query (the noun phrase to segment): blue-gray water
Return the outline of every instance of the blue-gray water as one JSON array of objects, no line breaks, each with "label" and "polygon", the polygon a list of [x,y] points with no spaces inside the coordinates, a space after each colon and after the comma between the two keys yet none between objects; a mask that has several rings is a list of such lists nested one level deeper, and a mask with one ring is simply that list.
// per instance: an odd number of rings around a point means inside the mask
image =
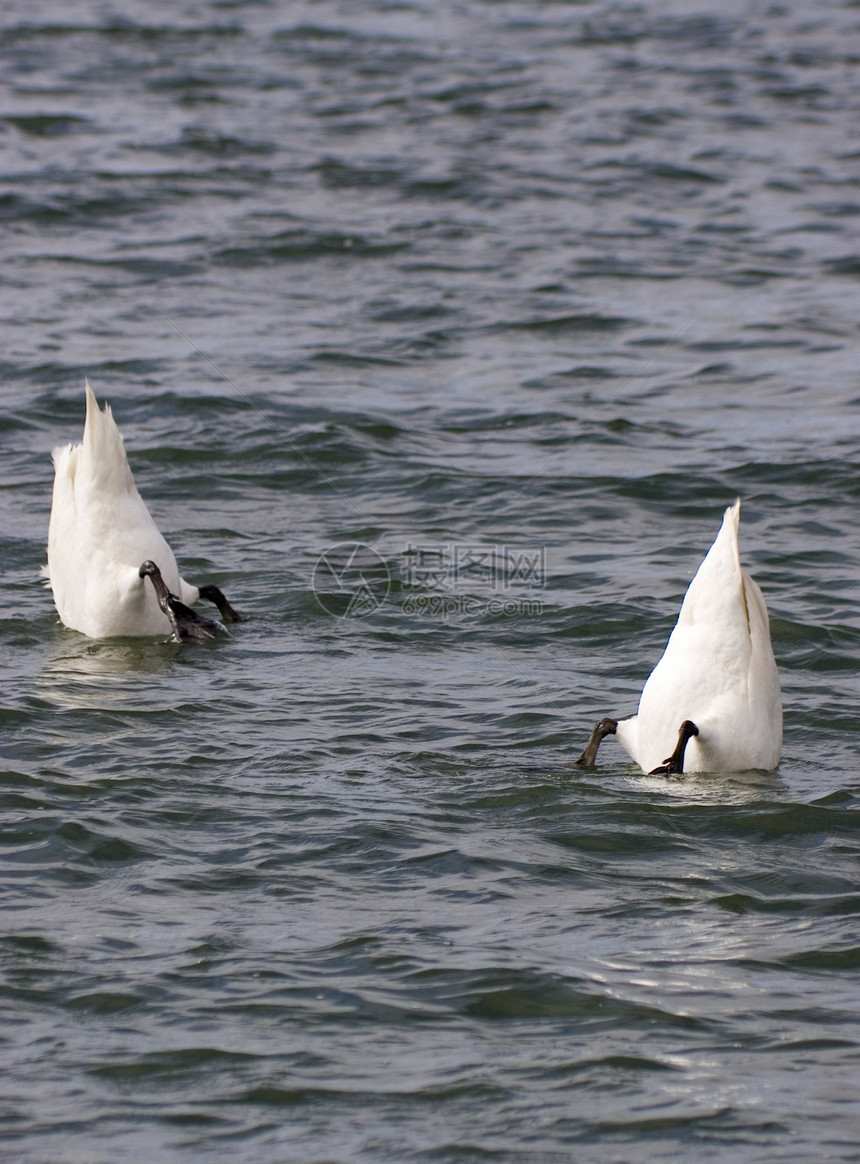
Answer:
[{"label": "blue-gray water", "polygon": [[[837,0],[737,3],[441,0],[110,4],[11,0],[2,20],[2,554],[0,762],[3,826],[0,1130],[6,1159],[25,1163],[468,1164],[847,1161],[860,1159],[860,730],[858,277],[860,273],[860,8]],[[595,772],[565,770],[597,716],[629,714],[673,624],[683,592],[735,495],[742,497],[742,559],[766,593],[785,702],[784,754],[778,772],[647,779],[607,739]],[[217,580],[249,619],[226,640],[198,650],[156,641],[95,643],[61,627],[37,572],[44,561],[54,445],[80,439],[84,375],[114,408],[140,489],[190,580]],[[356,541],[381,554],[393,581],[381,606],[344,618],[315,564],[329,547]]]}]

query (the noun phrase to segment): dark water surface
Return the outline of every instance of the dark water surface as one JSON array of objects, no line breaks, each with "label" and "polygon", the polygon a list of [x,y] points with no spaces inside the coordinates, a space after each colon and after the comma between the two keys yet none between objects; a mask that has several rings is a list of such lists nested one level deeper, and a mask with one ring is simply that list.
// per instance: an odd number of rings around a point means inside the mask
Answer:
[{"label": "dark water surface", "polygon": [[[3,852],[0,1133],[14,1162],[458,1163],[860,1160],[860,616],[858,285],[860,270],[860,7],[835,0],[705,4],[452,0],[195,3],[11,0],[2,17],[2,524],[0,776]],[[565,770],[597,716],[631,714],[687,586],[734,496],[742,496],[742,559],[765,591],[785,698],[785,743],[780,770],[668,779],[642,776],[610,739],[594,772]],[[84,375],[115,409],[139,487],[190,580],[216,580],[251,618],[227,640],[196,650],[156,641],[93,642],[61,627],[42,583],[54,445],[80,438]],[[340,542],[370,546],[339,587],[318,558]]]}]

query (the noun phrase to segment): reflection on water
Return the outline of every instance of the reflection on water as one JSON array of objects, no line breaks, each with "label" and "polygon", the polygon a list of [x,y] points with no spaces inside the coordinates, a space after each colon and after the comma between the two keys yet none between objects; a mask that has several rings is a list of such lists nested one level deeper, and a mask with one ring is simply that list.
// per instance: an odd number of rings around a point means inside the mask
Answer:
[{"label": "reflection on water", "polygon": [[52,653],[45,661],[41,672],[35,676],[35,693],[47,701],[68,709],[94,709],[140,702],[141,679],[153,680],[170,674],[183,648],[172,640],[126,639],[94,641],[73,631],[62,631]]},{"label": "reflection on water", "polygon": [[757,770],[717,773],[690,773],[678,778],[654,777],[638,773],[630,776],[632,786],[645,793],[651,793],[656,797],[702,804],[729,805],[757,802],[761,800],[778,799],[789,796],[789,788],[781,778],[778,769],[772,772]]}]

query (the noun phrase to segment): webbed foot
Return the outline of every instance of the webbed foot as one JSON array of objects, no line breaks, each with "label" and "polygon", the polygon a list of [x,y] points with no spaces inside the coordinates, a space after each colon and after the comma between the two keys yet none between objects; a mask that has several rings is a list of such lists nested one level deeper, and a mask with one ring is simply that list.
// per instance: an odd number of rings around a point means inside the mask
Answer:
[{"label": "webbed foot", "polygon": [[682,774],[684,769],[684,758],[687,742],[691,737],[699,735],[699,730],[695,723],[689,720],[685,720],[680,727],[677,745],[671,756],[666,759],[663,763],[651,771],[649,775],[665,774],[672,775]]},{"label": "webbed foot", "polygon": [[572,762],[575,767],[593,767],[595,763],[597,754],[600,744],[605,736],[609,734],[615,734],[617,727],[617,720],[605,717],[594,726],[586,746],[579,758]]},{"label": "webbed foot", "polygon": [[213,603],[217,608],[224,623],[233,623],[244,621],[243,617],[233,608],[221,590],[213,584],[206,584],[198,588],[200,597]]},{"label": "webbed foot", "polygon": [[224,628],[218,621],[199,615],[169,591],[158,566],[152,560],[147,560],[140,566],[139,573],[140,578],[149,577],[154,588],[159,606],[170,622],[175,637],[180,641],[199,642],[214,638]]}]

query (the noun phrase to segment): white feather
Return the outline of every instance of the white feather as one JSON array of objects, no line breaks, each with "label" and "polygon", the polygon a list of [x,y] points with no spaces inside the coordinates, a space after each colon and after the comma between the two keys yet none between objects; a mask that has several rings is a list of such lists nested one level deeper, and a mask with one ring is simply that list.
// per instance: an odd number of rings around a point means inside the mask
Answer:
[{"label": "white feather", "polygon": [[189,605],[198,600],[198,590],[179,577],[175,558],[136,489],[121,436],[107,404],[100,410],[87,380],[86,385],[86,417],[82,444],[59,447],[53,451],[55,474],[51,515],[49,525],[47,574],[61,621],[67,626],[93,638],[164,635],[172,632],[168,618],[160,611],[152,584],[137,572],[147,558],[157,563],[170,590]]},{"label": "white feather", "polygon": [[768,612],[759,586],[740,566],[738,544],[740,500],[726,510],[721,530],[690,585],[664,653],[643,688],[637,716],[617,723],[617,738],[642,770],[650,772],[668,758],[675,748],[681,723],[688,718],[696,724],[700,734],[687,742],[683,772],[735,771],[755,768],[771,770],[778,766],[782,741],[782,707],[778,674],[770,640]]}]

